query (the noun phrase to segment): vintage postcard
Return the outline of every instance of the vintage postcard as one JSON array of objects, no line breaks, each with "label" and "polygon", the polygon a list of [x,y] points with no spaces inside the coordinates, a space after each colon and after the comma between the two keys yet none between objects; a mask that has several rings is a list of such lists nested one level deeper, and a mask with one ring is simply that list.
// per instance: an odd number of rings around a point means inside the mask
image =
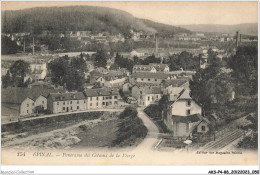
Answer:
[{"label": "vintage postcard", "polygon": [[112,2],[32,1],[2,1],[1,6],[1,145],[2,152],[1,159],[3,165],[258,165],[258,2],[225,1],[221,2],[137,2]]}]

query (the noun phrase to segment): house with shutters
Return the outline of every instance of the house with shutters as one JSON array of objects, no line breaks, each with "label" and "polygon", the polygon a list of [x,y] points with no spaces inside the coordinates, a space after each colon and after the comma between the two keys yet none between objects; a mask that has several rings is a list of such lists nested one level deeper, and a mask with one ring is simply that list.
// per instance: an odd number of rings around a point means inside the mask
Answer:
[{"label": "house with shutters", "polygon": [[177,87],[169,94],[169,102],[166,114],[163,119],[164,122],[168,128],[172,133],[174,137],[182,137],[186,138],[191,137],[194,132],[199,133],[205,133],[209,131],[209,127],[210,123],[206,118],[202,117],[202,110],[201,105],[192,99],[189,94],[189,90],[188,90],[184,88]]},{"label": "house with shutters", "polygon": [[105,88],[90,89],[86,89],[84,93],[85,93],[87,102],[86,107],[86,109],[95,109],[110,108],[114,108],[118,106],[119,104],[120,95],[119,94],[118,88],[111,88],[103,87]]},{"label": "house with shutters", "polygon": [[166,81],[166,80],[170,80],[172,77],[172,75],[167,74],[159,72],[159,73],[137,72],[139,73],[134,73],[132,74],[130,79],[131,83],[136,82],[143,83],[147,83],[160,84]]},{"label": "house with shutters", "polygon": [[47,110],[51,113],[55,114],[56,113],[61,113],[77,111],[81,111],[86,110],[87,105],[87,101],[85,96],[83,92],[65,92],[63,93],[50,93],[47,98]]}]

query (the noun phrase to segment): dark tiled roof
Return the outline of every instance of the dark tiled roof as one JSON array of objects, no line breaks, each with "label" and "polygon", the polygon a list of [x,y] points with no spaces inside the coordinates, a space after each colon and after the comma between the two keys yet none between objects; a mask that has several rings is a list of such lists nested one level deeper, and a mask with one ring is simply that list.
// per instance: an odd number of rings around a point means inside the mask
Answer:
[{"label": "dark tiled roof", "polygon": [[137,78],[152,78],[163,79],[165,80],[170,76],[164,73],[158,72],[160,73],[155,73],[143,72],[140,72],[132,74],[132,77]]},{"label": "dark tiled roof", "polygon": [[175,87],[179,87],[184,84],[188,82],[190,80],[182,79],[173,79],[171,80],[166,80],[164,84],[165,87],[171,86]]},{"label": "dark tiled roof", "polygon": [[78,100],[85,99],[85,96],[83,92],[67,92],[63,93],[50,93],[49,95],[50,99],[51,97],[53,101],[59,101],[74,100]]},{"label": "dark tiled roof", "polygon": [[192,114],[194,115],[184,116],[172,115],[172,119],[174,122],[189,123],[197,122],[201,120],[202,118],[203,117],[199,114]]},{"label": "dark tiled roof", "polygon": [[108,88],[104,87],[106,88],[89,89],[87,89],[86,88],[85,93],[87,97],[102,96],[116,95],[120,95],[119,94],[118,88]]},{"label": "dark tiled roof", "polygon": [[46,97],[52,92],[57,92],[62,90],[51,89],[43,87],[21,88],[23,87],[10,87],[8,88],[2,88],[2,93],[1,91],[2,98],[1,96],[2,103],[14,103],[19,104],[23,102],[26,98],[30,98],[33,100],[35,100],[41,95],[45,97]]}]

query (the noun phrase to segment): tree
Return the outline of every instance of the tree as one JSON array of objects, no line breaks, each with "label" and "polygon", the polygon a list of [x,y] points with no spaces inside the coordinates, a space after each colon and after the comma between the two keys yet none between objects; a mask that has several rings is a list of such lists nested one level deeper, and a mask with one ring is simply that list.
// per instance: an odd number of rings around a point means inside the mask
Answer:
[{"label": "tree", "polygon": [[161,61],[161,59],[160,58],[156,58],[154,54],[144,59],[143,64],[148,65],[150,63],[160,63]]},{"label": "tree", "polygon": [[[86,69],[86,67],[83,60],[80,58],[73,58],[75,59],[74,61],[72,60],[70,65],[69,60],[69,59],[65,57],[61,58],[59,58],[49,63],[49,67],[51,74],[52,80],[54,84],[64,86],[70,91],[76,90],[79,91],[83,91],[84,89],[85,77],[84,72]],[[81,62],[84,65],[80,65]]]},{"label": "tree", "polygon": [[[18,60],[14,62],[11,66],[9,70],[10,71],[10,75],[9,73],[5,76],[10,76],[11,74],[11,81],[10,81],[12,85],[12,86],[16,86],[21,87],[25,86],[24,81],[25,76],[30,73],[30,70],[29,63],[26,62],[22,60]],[[8,77],[7,78],[8,80]]]},{"label": "tree", "polygon": [[232,76],[236,79],[237,83],[238,81],[237,92],[242,95],[246,95],[250,94],[252,95],[257,93],[257,85],[258,73],[257,75],[258,69],[258,50],[256,46],[241,46],[240,48],[239,46],[235,55],[229,59],[228,64],[228,65],[232,70],[233,68],[233,72]]},{"label": "tree", "polygon": [[19,47],[16,43],[16,42],[11,40],[10,38],[6,36],[2,36],[1,44],[1,48],[2,54],[14,54],[18,52],[19,48]]},{"label": "tree", "polygon": [[2,76],[2,87],[5,88],[12,85],[12,83],[10,73],[8,70],[7,73],[5,76]]},{"label": "tree", "polygon": [[101,49],[102,50],[98,50],[96,54],[95,53],[94,65],[98,67],[106,67],[107,63],[107,57],[105,52]]},{"label": "tree", "polygon": [[232,77],[229,74],[221,72],[221,71],[220,67],[210,66],[208,68],[204,69],[199,69],[193,77],[191,81],[190,82],[190,94],[192,98],[201,104],[202,104],[203,112],[210,113],[211,108],[214,106],[219,105],[223,105],[227,104],[230,100],[232,95],[232,93],[234,90],[234,85]]},{"label": "tree", "polygon": [[80,57],[73,58],[71,62],[72,67],[77,68],[75,69],[80,70],[84,72],[87,72],[87,69],[86,62],[83,58],[82,52]]},{"label": "tree", "polygon": [[168,109],[169,103],[169,99],[168,95],[163,95],[161,99],[159,100],[158,105],[161,110],[162,118],[163,121],[165,117],[166,118]]}]

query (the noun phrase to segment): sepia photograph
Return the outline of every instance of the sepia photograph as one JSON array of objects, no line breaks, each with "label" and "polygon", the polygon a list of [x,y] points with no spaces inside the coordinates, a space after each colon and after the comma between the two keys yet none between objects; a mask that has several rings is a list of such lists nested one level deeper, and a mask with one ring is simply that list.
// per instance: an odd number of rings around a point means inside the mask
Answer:
[{"label": "sepia photograph", "polygon": [[[258,1],[213,1],[209,2],[187,1],[149,1],[81,1],[77,2],[67,1],[1,1],[1,164],[6,165],[258,165]],[[256,170],[250,174],[258,174],[260,170]]]}]

